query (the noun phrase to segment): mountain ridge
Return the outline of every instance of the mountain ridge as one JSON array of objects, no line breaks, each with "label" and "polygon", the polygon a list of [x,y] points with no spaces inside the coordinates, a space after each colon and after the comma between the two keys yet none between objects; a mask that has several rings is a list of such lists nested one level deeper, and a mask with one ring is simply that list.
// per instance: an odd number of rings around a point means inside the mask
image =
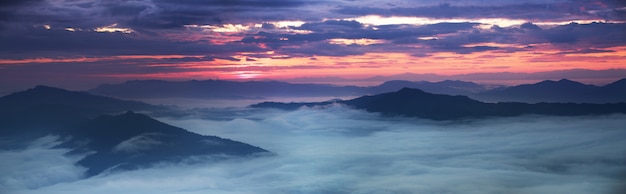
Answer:
[{"label": "mountain ridge", "polygon": [[60,136],[63,141],[58,147],[67,148],[74,154],[85,154],[87,155],[76,163],[87,168],[86,176],[93,176],[108,170],[119,170],[140,168],[160,162],[177,162],[192,156],[214,155],[240,157],[270,152],[261,148],[240,142],[213,136],[198,135],[181,128],[168,125],[152,118],[147,115],[133,112],[150,112],[173,111],[166,108],[140,102],[123,100],[45,86],[38,86],[34,88],[0,97],[0,144],[1,150],[21,149],[34,140],[49,135]]},{"label": "mountain ridge", "polygon": [[125,169],[134,169],[148,166],[160,162],[179,162],[191,156],[219,155],[228,156],[250,156],[261,153],[268,153],[270,152],[258,147],[235,141],[214,136],[199,135],[180,128],[165,124],[146,115],[135,113],[130,111],[119,115],[102,115],[84,124],[73,128],[70,134],[72,140],[65,142],[61,147],[73,148],[78,152],[84,152],[96,151],[77,162],[83,166],[88,167],[87,176],[96,175],[104,171],[116,168]]},{"label": "mountain ridge", "polygon": [[626,79],[622,79],[603,86],[589,85],[567,79],[562,79],[557,81],[547,80],[531,84],[524,84],[515,86],[494,88],[470,82],[455,80],[447,80],[436,82],[421,81],[391,80],[375,86],[340,86],[325,84],[298,84],[276,81],[248,81],[244,82],[220,80],[207,80],[201,81],[195,80],[185,81],[141,80],[128,81],[120,84],[107,84],[103,85],[88,91],[94,94],[124,98],[138,99],[145,98],[184,98],[217,99],[262,99],[274,97],[328,97],[372,95],[400,90],[405,87],[420,89],[430,93],[453,95],[465,95],[482,101],[495,102],[525,102],[529,103],[546,102],[606,103],[626,102]]},{"label": "mountain ridge", "polygon": [[267,102],[251,105],[252,108],[276,108],[280,109],[293,110],[303,106],[312,106],[327,105],[333,103],[344,104],[357,109],[361,109],[371,112],[381,113],[385,115],[392,115],[415,117],[436,120],[452,120],[472,118],[499,117],[504,117],[517,116],[531,114],[565,116],[574,116],[604,114],[621,113],[626,113],[626,103],[589,104],[581,103],[538,103],[534,104],[514,102],[487,103],[476,100],[466,96],[457,95],[455,96],[439,94],[431,94],[418,89],[404,88],[398,91],[369,96],[364,96],[345,101],[310,103],[287,103]]},{"label": "mountain ridge", "polygon": [[475,94],[470,96],[484,101],[511,102],[525,102],[529,103],[548,102],[561,102],[584,103],[609,103],[626,102],[626,79],[621,79],[603,86],[588,85],[566,79],[562,79],[557,81],[547,80],[532,84],[525,84],[503,88],[496,89]]}]

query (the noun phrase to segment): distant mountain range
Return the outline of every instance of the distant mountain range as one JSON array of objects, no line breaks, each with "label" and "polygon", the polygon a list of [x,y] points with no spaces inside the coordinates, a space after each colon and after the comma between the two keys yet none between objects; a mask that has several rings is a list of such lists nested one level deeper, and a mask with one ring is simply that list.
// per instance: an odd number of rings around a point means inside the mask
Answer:
[{"label": "distant mountain range", "polygon": [[367,87],[349,86],[339,86],[324,84],[294,84],[285,82],[269,81],[255,81],[241,82],[220,80],[188,81],[139,80],[116,84],[105,84],[88,91],[94,94],[114,97],[135,99],[150,98],[193,98],[216,99],[260,99],[274,97],[350,97],[377,94],[396,91],[405,88],[416,88],[430,93],[469,96],[475,99],[488,102],[525,102],[529,103],[546,102],[606,103],[626,102],[626,78],[604,86],[587,85],[573,81],[564,79],[559,81],[543,81],[538,83],[507,87],[500,87],[493,89],[489,87],[470,82],[448,80],[437,82],[418,81],[420,82],[396,80],[384,82],[380,85]]},{"label": "distant mountain range", "polygon": [[567,70],[560,70],[530,73],[512,72],[475,73],[451,75],[444,75],[429,73],[415,74],[417,73],[406,73],[384,76],[377,76],[365,78],[348,79],[339,77],[320,77],[296,78],[284,80],[291,83],[353,83],[358,82],[362,83],[373,82],[378,83],[391,80],[424,81],[451,80],[461,80],[477,82],[478,81],[483,81],[492,82],[500,80],[516,80],[524,82],[538,82],[542,80],[548,80],[556,78],[566,78],[578,80],[593,80],[605,82],[607,80],[614,80],[622,78],[626,75],[626,69],[612,69],[600,70],[578,69],[571,69]]},{"label": "distant mountain range", "polygon": [[544,115],[571,116],[622,113],[626,113],[626,103],[600,104],[558,103],[539,103],[535,104],[521,103],[486,103],[475,100],[465,96],[455,96],[439,94],[431,94],[418,89],[405,88],[396,92],[386,93],[370,96],[364,96],[350,100],[342,101],[307,103],[288,103],[266,102],[253,105],[250,107],[259,108],[274,108],[291,110],[304,106],[321,106],[336,103],[343,104],[358,109],[362,109],[371,112],[377,112],[386,115],[396,115],[423,118],[437,120],[451,120],[469,118],[504,117],[533,114]]},{"label": "distant mountain range", "polygon": [[89,90],[90,93],[107,96],[138,99],[145,98],[211,98],[234,99],[260,99],[270,97],[307,97],[346,96],[356,96],[374,94],[395,91],[405,87],[418,88],[434,93],[451,94],[463,94],[480,92],[486,90],[484,86],[469,82],[447,80],[439,82],[414,82],[398,80],[389,81],[377,86],[368,87],[348,86],[338,86],[326,84],[293,84],[285,82],[271,81],[250,81],[244,82],[220,80],[188,81],[139,80],[125,82],[121,84],[105,84],[93,89]]},{"label": "distant mountain range", "polygon": [[124,98],[211,98],[234,99],[250,99],[268,97],[272,97],[291,96],[295,97],[302,96],[345,96],[358,95],[359,87],[347,86],[338,86],[314,84],[292,84],[284,82],[270,81],[257,81],[241,82],[220,80],[190,81],[184,81],[178,82],[174,81],[152,80],[138,80],[134,81],[130,81],[120,84],[105,84],[88,91],[94,94]]},{"label": "distant mountain range", "polygon": [[494,89],[470,95],[475,98],[486,101],[495,101],[528,102],[532,103],[543,102],[566,102],[589,103],[599,103],[622,102],[626,102],[626,79],[619,80],[604,86],[586,85],[581,83],[565,79],[557,81],[552,81],[548,80],[533,84],[527,84],[503,88]]},{"label": "distant mountain range", "polygon": [[86,176],[92,176],[108,170],[131,169],[167,161],[180,161],[191,156],[215,155],[224,156],[248,156],[260,153],[267,153],[269,151],[243,143],[214,136],[205,136],[193,133],[183,129],[171,126],[153,119],[146,115],[134,112],[143,112],[150,113],[171,111],[167,108],[134,101],[128,101],[89,94],[85,92],[78,92],[43,86],[38,86],[34,88],[0,97],[0,149],[15,149],[23,147],[29,142],[40,137],[48,135],[57,135],[66,141],[59,146],[74,150],[73,153],[92,153],[77,163],[88,168]]}]

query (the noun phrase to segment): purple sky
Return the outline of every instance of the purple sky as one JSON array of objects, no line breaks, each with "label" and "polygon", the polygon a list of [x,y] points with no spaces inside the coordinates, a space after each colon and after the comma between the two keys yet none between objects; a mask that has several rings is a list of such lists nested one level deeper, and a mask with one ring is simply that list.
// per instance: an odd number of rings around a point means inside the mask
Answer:
[{"label": "purple sky", "polygon": [[88,89],[98,84],[138,79],[160,79],[179,80],[220,78],[238,80],[261,79],[290,80],[303,79],[333,77],[356,80],[377,76],[389,76],[407,73],[418,74],[438,74],[448,78],[471,74],[486,79],[498,75],[501,81],[509,81],[503,72],[523,74],[586,69],[595,71],[587,78],[578,74],[562,74],[547,79],[576,78],[583,80],[604,75],[605,82],[625,77],[620,69],[626,69],[626,2],[617,0],[581,1],[556,0],[494,1],[473,0],[463,1],[359,1],[251,0],[125,0],[105,1],[83,0],[6,0],[0,3],[0,93],[24,89],[40,84],[76,89]]}]

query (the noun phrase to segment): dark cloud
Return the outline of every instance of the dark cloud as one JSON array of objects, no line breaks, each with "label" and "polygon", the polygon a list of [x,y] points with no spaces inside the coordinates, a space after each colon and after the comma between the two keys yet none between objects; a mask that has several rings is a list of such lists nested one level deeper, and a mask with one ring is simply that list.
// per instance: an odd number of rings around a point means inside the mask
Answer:
[{"label": "dark cloud", "polygon": [[[368,27],[355,21],[331,20],[325,22],[313,23],[307,23],[295,29],[308,30],[313,33],[299,34],[268,32],[261,32],[244,37],[240,42],[245,43],[258,44],[262,43],[282,54],[296,54],[301,55],[306,51],[310,51],[312,55],[333,54],[329,56],[352,55],[356,53],[377,52],[404,52],[411,53],[418,52],[422,53],[453,52],[464,54],[494,50],[505,52],[513,52],[527,50],[532,48],[481,46],[482,45],[466,46],[473,44],[488,43],[511,44],[515,45],[548,44],[564,50],[579,50],[587,48],[607,48],[626,44],[626,33],[626,24],[616,23],[597,23],[583,24],[573,23],[542,28],[532,23],[525,23],[519,26],[504,27],[494,26],[489,30],[477,29],[478,23],[440,23],[420,26],[410,25],[388,25],[376,26],[376,28]],[[383,40],[388,42],[374,45],[356,45],[340,47],[321,43],[316,43],[316,49],[298,49],[293,47],[305,46],[317,42],[327,42],[332,39],[362,39]],[[416,51],[405,46],[420,45],[429,49]],[[420,39],[424,37],[434,37],[429,39]],[[342,53],[340,49],[346,49]]]},{"label": "dark cloud", "polygon": [[[590,51],[589,48],[606,48],[618,46],[626,44],[626,34],[621,32],[626,32],[626,24],[614,23],[598,23],[582,24],[572,23],[543,29],[532,23],[526,23],[518,27],[513,27],[503,28],[496,26],[492,27],[491,31],[477,30],[468,31],[459,33],[439,39],[434,40],[422,41],[422,43],[428,45],[432,48],[442,51],[453,51],[459,49],[465,50],[457,53],[466,53],[466,51],[471,51],[478,52],[486,50],[500,50],[510,52],[532,49],[485,47],[479,47],[470,49],[463,47],[463,45],[481,43],[496,43],[521,45],[538,44],[546,43],[563,50],[567,50]],[[413,41],[412,43],[419,44],[419,41]]]},{"label": "dark cloud", "polygon": [[325,42],[318,42],[314,43],[310,43],[296,47],[290,48],[292,47],[278,49],[280,53],[285,53],[294,56],[302,57],[323,56],[341,56],[360,55],[365,54],[364,50],[358,48],[347,46],[334,44],[330,44]]},{"label": "dark cloud", "polygon": [[351,31],[360,29],[364,27],[364,25],[356,21],[352,20],[327,20],[327,21],[316,23],[306,23],[301,26],[296,28],[296,29],[303,30],[307,30],[315,32],[327,32],[331,31],[336,32],[348,31],[349,32]]},{"label": "dark cloud", "polygon": [[271,8],[290,7],[301,6],[307,4],[315,3],[315,1],[291,0],[207,0],[157,0],[153,2],[158,4],[175,5],[205,6],[213,7],[217,6],[224,7],[264,7]]},{"label": "dark cloud", "polygon": [[[411,50],[402,51],[405,47],[389,44],[388,43],[386,48],[381,48],[380,45],[364,46],[341,46],[325,43],[329,40],[334,39],[362,39],[387,40],[396,44],[411,44],[422,43],[417,38],[425,36],[435,36],[441,34],[450,34],[473,29],[479,23],[441,23],[421,26],[409,25],[385,25],[374,28],[365,26],[357,21],[330,20],[325,22],[304,24],[296,29],[301,30],[308,30],[314,32],[306,34],[281,34],[277,33],[261,32],[244,37],[240,42],[245,43],[262,43],[284,54],[292,54],[296,53],[299,55],[305,54],[306,56],[315,55],[332,56],[353,55],[370,51],[375,52],[379,49],[389,52],[395,50],[401,52],[406,52]],[[483,40],[476,37],[464,37],[467,39],[474,39],[472,43]],[[460,43],[455,45],[456,50],[459,46]],[[308,55],[303,51],[312,52]],[[295,46],[304,48],[293,48]],[[363,47],[368,47],[372,50]]]},{"label": "dark cloud", "polygon": [[538,26],[532,23],[528,22],[523,24],[520,26],[521,29],[526,30],[540,30],[542,29]]},{"label": "dark cloud", "polygon": [[406,7],[385,8],[375,7],[344,7],[334,10],[338,13],[353,15],[373,15],[396,16],[411,16],[435,18],[496,18],[525,19],[539,21],[550,21],[555,20],[559,21],[572,19],[574,17],[577,19],[618,19],[611,15],[620,15],[621,10],[615,9],[611,9],[607,10],[607,5],[592,1],[574,1],[569,2],[534,4],[520,2],[520,3],[501,5],[496,4],[492,5],[461,5],[441,4],[436,6]]},{"label": "dark cloud", "polygon": [[[134,34],[125,34],[120,32],[108,33],[101,33],[88,30],[78,30],[73,32],[62,29],[53,29],[47,30],[41,27],[37,28],[29,28],[8,32],[0,33],[0,40],[4,43],[0,48],[1,53],[0,58],[33,58],[48,57],[53,58],[76,57],[110,56],[119,55],[197,55],[218,54],[223,57],[227,57],[237,52],[258,52],[266,50],[252,45],[229,44],[223,45],[214,45],[204,42],[194,42],[171,40],[161,38],[157,39],[154,37],[144,37]],[[15,34],[20,34],[20,36],[15,36]]]},{"label": "dark cloud", "polygon": [[0,17],[0,21],[8,21],[14,18],[12,17],[16,14],[16,10],[20,8],[20,7],[37,5],[45,1],[41,0],[6,0],[0,2]]},{"label": "dark cloud", "polygon": [[23,6],[35,4],[41,2],[45,1],[43,0],[5,0],[1,2],[0,1],[0,6],[1,8],[12,7]]},{"label": "dark cloud", "polygon": [[[140,6],[131,8],[117,6],[115,10],[127,10],[122,13],[131,14],[135,11],[135,17],[128,18],[125,23],[133,27],[154,29],[167,28],[179,28],[189,24],[220,24],[226,22],[233,22],[237,23],[243,20],[249,20],[249,17],[255,17],[258,19],[267,19],[272,17],[270,12],[279,12],[285,9],[294,8],[305,5],[319,3],[315,1],[289,0],[272,0],[268,1],[256,0],[212,0],[208,1],[194,0],[177,1],[169,0],[159,0],[154,2],[149,9],[144,9]],[[262,17],[258,17],[260,13]]]},{"label": "dark cloud", "polygon": [[570,51],[565,51],[557,53],[558,54],[580,54],[597,53],[605,53],[616,52],[612,50],[611,50],[591,49],[587,48],[588,49],[582,49]]},{"label": "dark cloud", "polygon": [[128,1],[100,1],[96,2],[88,1],[47,1],[30,0],[26,1],[3,1],[0,5],[0,19],[4,27],[11,24],[34,25],[41,25],[45,24],[56,26],[83,28],[93,28],[117,23],[121,26],[130,27],[139,31],[156,31],[164,29],[177,29],[189,24],[220,24],[227,20],[231,22],[251,21],[250,18],[261,19],[271,18],[276,13],[293,13],[285,15],[285,19],[292,16],[298,16],[292,9],[301,6],[318,4],[320,1],[282,0],[261,1],[257,0],[234,0],[230,1],[222,0],[198,1],[194,0],[178,1],[165,0],[151,1],[146,0]]},{"label": "dark cloud", "polygon": [[604,48],[618,46],[626,44],[626,32],[626,24],[620,23],[597,23],[583,24],[571,23],[566,25],[562,25],[547,29],[539,30],[534,29],[528,32],[527,30],[528,40],[537,39],[546,43],[551,43],[558,47],[568,50],[573,49],[596,48]]}]

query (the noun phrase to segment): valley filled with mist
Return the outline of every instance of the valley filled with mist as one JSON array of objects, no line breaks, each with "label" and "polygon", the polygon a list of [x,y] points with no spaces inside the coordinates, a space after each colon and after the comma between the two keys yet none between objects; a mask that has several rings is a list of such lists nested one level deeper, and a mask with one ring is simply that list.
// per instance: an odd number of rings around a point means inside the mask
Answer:
[{"label": "valley filled with mist", "polygon": [[[608,104],[598,110],[608,112],[586,114],[602,104],[586,104],[580,115],[561,115],[557,112],[504,115],[479,115],[457,118],[432,119],[388,112],[356,107],[348,101],[337,100],[295,104],[280,98],[273,98],[274,102],[296,105],[295,109],[260,107],[238,99],[229,100],[229,106],[221,106],[225,101],[206,100],[160,99],[166,106],[156,106],[134,101],[126,101],[41,86],[23,92],[1,97],[0,103],[16,105],[13,111],[28,113],[32,110],[21,107],[18,102],[25,101],[31,104],[57,103],[62,111],[75,111],[76,105],[100,110],[116,116],[97,117],[78,131],[99,129],[84,135],[91,142],[81,147],[72,147],[78,133],[50,130],[33,137],[8,130],[1,139],[4,146],[20,140],[20,144],[0,151],[0,190],[10,193],[275,193],[616,193],[625,190],[626,170],[626,117],[622,103]],[[404,89],[400,91],[365,97],[378,99],[377,104],[389,103],[385,97],[397,95],[403,97],[393,102],[413,104],[423,100],[427,103],[449,103],[452,107],[437,105],[444,114],[451,114],[474,102],[468,98],[425,93],[412,89]],[[179,145],[177,132],[166,130],[185,130],[206,140],[174,149],[166,146]],[[106,164],[112,164],[103,171],[93,171],[97,166],[84,162],[101,156],[109,157]],[[122,135],[145,126],[154,126],[146,131],[126,136]],[[244,153],[238,148],[236,152],[224,151],[235,145],[253,151]],[[114,134],[110,142],[92,143],[109,137],[95,134]],[[577,107],[582,104],[565,103],[557,109]],[[105,107],[80,102],[101,103],[105,101],[111,106]],[[135,158],[149,158],[158,153],[157,159],[144,161]],[[150,130],[155,127],[165,129],[155,132]],[[181,141],[195,137],[186,135]],[[44,117],[46,112],[36,108]],[[209,151],[197,150],[205,146]],[[74,101],[61,101],[71,97]],[[90,148],[87,152],[75,151]],[[407,94],[402,91],[418,92]],[[211,136],[219,139],[208,140]]]},{"label": "valley filled with mist", "polygon": [[[55,139],[47,137],[38,140],[25,149],[0,153],[1,158],[13,158],[2,162],[2,173],[0,180],[3,190],[13,193],[261,193],[615,193],[624,187],[626,142],[623,138],[626,134],[626,116],[622,114],[613,115],[576,117],[532,116],[456,121],[436,121],[398,117],[390,118],[338,105],[325,107],[304,108],[293,111],[263,110],[249,111],[245,114],[231,115],[229,120],[213,120],[192,116],[180,119],[158,118],[166,123],[206,135],[214,135],[246,142],[272,151],[277,155],[251,158],[232,158],[216,162],[193,162],[161,163],[151,167],[130,171],[111,172],[84,179],[81,174],[86,170],[73,164],[76,158],[64,156],[64,149],[48,149]],[[188,160],[207,161],[212,159],[200,156]]]}]

